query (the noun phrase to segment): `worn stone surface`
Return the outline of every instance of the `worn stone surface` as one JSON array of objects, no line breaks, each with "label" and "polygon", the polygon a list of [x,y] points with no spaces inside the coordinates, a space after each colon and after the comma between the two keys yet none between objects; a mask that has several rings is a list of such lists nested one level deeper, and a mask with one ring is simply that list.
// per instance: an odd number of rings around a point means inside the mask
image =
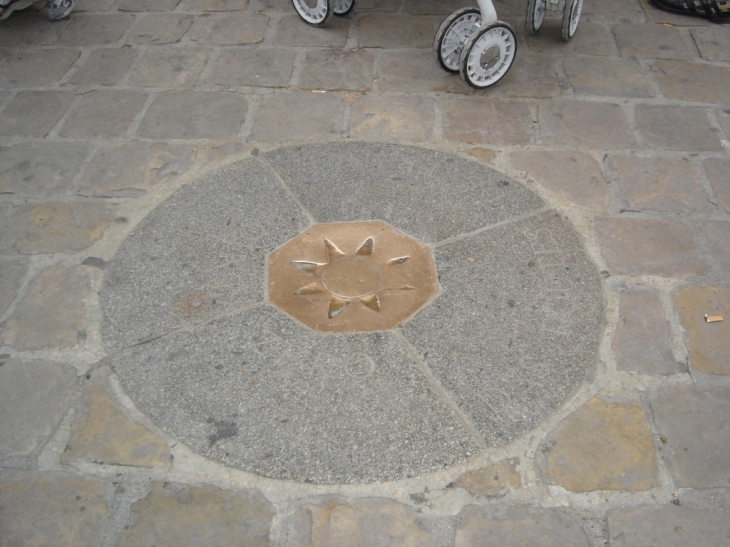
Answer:
[{"label": "worn stone surface", "polygon": [[476,96],[452,100],[442,104],[443,116],[443,131],[446,138],[454,141],[481,144],[514,145],[531,143],[533,136],[533,124],[530,118],[528,105],[522,102],[495,101],[484,97]]},{"label": "worn stone surface", "polygon": [[671,352],[671,332],[663,309],[655,292],[647,288],[634,288],[622,292],[620,296],[619,321],[612,345],[616,359],[617,369],[642,372],[652,374],[669,374],[679,372],[679,367]]},{"label": "worn stone surface", "polygon": [[107,44],[117,42],[134,22],[134,18],[131,14],[123,13],[96,14],[88,13],[79,13],[70,18],[68,22],[59,33],[56,43],[61,45],[74,46],[83,46]]},{"label": "worn stone surface", "polygon": [[379,60],[376,64],[379,78],[379,89],[385,92],[425,92],[430,91],[437,92],[460,93],[464,94],[468,93],[470,88],[457,77],[441,69],[434,61],[432,50],[411,50],[407,51],[387,50],[380,55]]},{"label": "worn stone surface", "polygon": [[[564,57],[567,47],[572,54],[599,56],[616,56],[618,52],[614,37],[609,27],[595,24],[583,17],[580,21],[579,30],[567,45],[561,38],[560,20],[546,20],[543,29],[534,35],[528,33],[525,27],[525,14],[513,21],[513,29],[524,32],[523,40],[518,39],[519,48],[525,43],[531,52],[537,54]],[[584,9],[588,6],[586,2]]]},{"label": "worn stone surface", "polygon": [[126,36],[126,41],[131,44],[165,44],[178,42],[191,26],[194,19],[192,15],[172,14],[151,14],[141,18],[137,18]]},{"label": "worn stone surface", "polygon": [[550,483],[574,492],[587,492],[597,490],[650,490],[655,484],[655,465],[651,434],[647,424],[644,410],[636,403],[621,404],[605,402],[598,397],[594,397],[562,422],[554,432],[543,442],[538,450],[537,465],[544,478]]},{"label": "worn stone surface", "polygon": [[706,113],[703,109],[683,106],[649,105],[645,104],[636,106],[635,114],[637,126],[649,145],[658,149],[675,150],[722,151],[723,147],[717,134],[710,124]]},{"label": "worn stone surface", "polygon": [[0,136],[21,137],[45,137],[57,123],[73,99],[73,93],[62,91],[23,91],[16,95],[3,111],[0,120]]},{"label": "worn stone surface", "polygon": [[106,527],[108,516],[111,510],[114,485],[106,480],[93,477],[84,477],[69,473],[45,473],[2,470],[0,475],[0,542],[5,546],[39,547],[49,545],[84,547],[96,547]]},{"label": "worn stone surface", "polygon": [[567,547],[588,547],[590,544],[579,520],[558,509],[546,509],[517,507],[505,509],[504,514],[492,515],[485,509],[475,506],[467,506],[458,514],[454,547],[471,547],[477,545],[498,545],[502,547],[522,547],[528,545],[536,547],[550,547],[556,545]]},{"label": "worn stone surface", "polygon": [[699,50],[702,57],[710,61],[726,62],[730,61],[730,37],[727,32],[723,31],[722,27],[716,26],[708,26],[710,27],[692,29],[691,34]]},{"label": "worn stone surface", "polygon": [[207,15],[196,19],[189,33],[189,38],[193,41],[203,44],[220,45],[236,45],[257,43],[262,41],[269,20],[267,16],[259,14],[239,13],[223,13]]},{"label": "worn stone surface", "polygon": [[209,51],[205,48],[193,46],[161,46],[154,48],[150,48],[145,51],[142,57],[129,74],[129,82],[135,86],[144,87],[191,87],[197,80],[208,59]]},{"label": "worn stone surface", "polygon": [[715,547],[730,542],[730,531],[725,510],[717,508],[678,507],[670,504],[658,507],[646,506],[628,509],[618,509],[608,514],[608,528],[611,547],[684,547],[690,545],[694,547]]},{"label": "worn stone surface", "polygon": [[433,36],[436,29],[433,18],[425,16],[412,16],[408,17],[398,14],[366,14],[361,17],[358,26],[358,40],[361,47],[370,48],[430,48],[433,44]]},{"label": "worn stone surface", "polygon": [[117,9],[121,11],[129,11],[133,12],[146,11],[167,11],[172,10],[179,4],[180,0],[122,0],[117,4]]},{"label": "worn stone surface", "polygon": [[580,152],[559,152],[521,151],[510,154],[511,163],[514,168],[528,173],[536,182],[582,206],[597,210],[604,210],[608,202],[609,187],[604,178],[600,166],[597,161],[590,156]]},{"label": "worn stone surface", "polygon": [[50,84],[56,82],[64,75],[79,56],[79,52],[67,49],[47,49],[43,50],[33,50],[11,54],[4,60],[0,74],[0,87],[30,87]]},{"label": "worn stone surface", "polygon": [[708,262],[713,265],[716,274],[713,279],[722,284],[727,283],[730,279],[730,222],[726,221],[706,221],[703,226],[703,234],[709,248],[709,252],[706,255]]},{"label": "worn stone surface", "polygon": [[[675,292],[674,296],[681,323],[684,330],[689,356],[690,367],[695,371],[711,374],[730,374],[730,348],[727,342],[730,337],[730,289],[715,287],[701,287],[687,286]],[[724,317],[724,322],[709,323],[705,322],[705,314],[712,316],[720,316]]]},{"label": "worn stone surface", "polygon": [[65,414],[69,400],[76,383],[76,373],[70,366],[44,361],[25,361],[17,359],[0,358],[0,414],[3,418],[0,422],[0,455],[29,455],[42,446],[53,432]]},{"label": "worn stone surface", "polygon": [[717,198],[726,211],[730,213],[730,160],[715,158],[711,158],[703,161],[703,166],[708,179]]},{"label": "worn stone surface", "polygon": [[144,137],[162,139],[166,138],[179,139],[216,138],[238,136],[247,110],[247,101],[245,97],[231,93],[196,91],[179,91],[165,93],[157,96],[147,111],[138,130],[138,134]]},{"label": "worn stone surface", "polygon": [[461,488],[478,495],[491,496],[498,496],[502,495],[511,488],[517,488],[521,486],[521,477],[519,473],[516,469],[520,462],[520,458],[511,458],[493,464],[482,469],[465,473],[453,482],[452,485],[457,488]]},{"label": "worn stone surface", "polygon": [[13,260],[15,261],[4,262],[0,263],[0,318],[2,316],[15,299],[23,279],[27,272],[27,260]]},{"label": "worn stone surface", "polygon": [[11,24],[3,24],[3,31],[0,37],[0,47],[18,47],[22,48],[32,46],[37,46],[51,42],[54,40],[60,29],[58,25],[49,25],[30,10],[26,10],[19,12],[14,12]]},{"label": "worn stone surface", "polygon": [[225,49],[220,56],[216,59],[207,78],[207,82],[214,84],[236,86],[244,85],[249,86],[282,87],[288,85],[292,74],[295,55],[295,51],[279,48],[253,49]]},{"label": "worn stone surface", "polygon": [[100,90],[83,95],[75,105],[73,110],[60,129],[60,134],[67,137],[80,138],[93,138],[106,137],[125,134],[145,103],[147,95],[138,91],[122,90]]},{"label": "worn stone surface", "polygon": [[636,147],[636,143],[625,117],[623,110],[619,105],[603,103],[583,103],[561,100],[541,103],[538,112],[540,123],[540,139],[544,144],[599,149],[632,149]]},{"label": "worn stone surface", "polygon": [[508,97],[533,98],[551,97],[557,95],[560,91],[559,83],[552,57],[524,54],[517,55],[512,67],[496,89]]},{"label": "worn stone surface", "polygon": [[264,547],[270,545],[269,532],[275,512],[273,507],[259,492],[243,490],[239,491],[222,489],[207,485],[197,486],[173,483],[152,482],[150,494],[131,505],[131,520],[123,531],[118,547],[127,547],[187,545],[244,545],[254,547]]},{"label": "worn stone surface", "polygon": [[435,106],[432,99],[424,97],[374,97],[370,96],[356,99],[351,106],[350,127],[350,136],[357,139],[368,140],[380,140],[390,142],[420,142],[428,140],[432,133],[435,113]]},{"label": "worn stone surface", "polygon": [[719,95],[730,84],[730,68],[703,63],[664,61],[660,61],[652,65],[652,72],[662,92],[666,97],[683,100],[692,101],[716,103]]},{"label": "worn stone surface", "polygon": [[644,158],[613,156],[609,160],[608,165],[613,174],[611,187],[616,209],[636,212],[640,211],[681,212],[692,213],[711,207],[694,166],[686,161],[679,161],[660,158]]},{"label": "worn stone surface", "polygon": [[697,241],[691,229],[684,223],[678,220],[660,219],[621,218],[601,217],[596,220],[597,231],[602,254],[611,273],[621,275],[687,276],[705,273],[706,267],[699,250]]},{"label": "worn stone surface", "polygon": [[195,148],[186,145],[159,143],[128,142],[115,144],[110,148],[97,151],[86,169],[79,185],[78,194],[86,196],[111,197],[134,197],[154,189],[185,173],[192,167],[197,155]]},{"label": "worn stone surface", "polygon": [[730,390],[723,388],[673,387],[659,392],[651,402],[656,424],[666,443],[662,453],[668,465],[676,486],[684,488],[704,488],[727,487],[730,483],[730,468],[727,464],[730,444],[730,427],[726,418],[730,410]]},{"label": "worn stone surface", "polygon": [[77,202],[53,202],[44,204],[22,206],[11,212],[6,218],[5,228],[0,236],[0,251],[8,253],[32,254],[77,251],[88,247],[100,238],[113,219],[116,208],[114,204]]},{"label": "worn stone surface", "polygon": [[213,12],[218,11],[227,11],[244,10],[248,4],[248,0],[182,0],[181,9],[188,11],[209,11]]},{"label": "worn stone surface", "polygon": [[83,266],[67,268],[59,266],[46,267],[32,282],[27,294],[6,321],[0,337],[1,342],[18,350],[37,350],[50,349],[59,350],[75,348],[84,344],[87,334],[84,302],[91,289],[91,281],[94,275],[94,268]]},{"label": "worn stone surface", "polygon": [[341,90],[350,91],[363,91],[368,90],[372,87],[374,56],[372,52],[365,50],[346,51],[330,50],[323,49],[310,52],[306,55],[300,80],[300,88],[335,91]]},{"label": "worn stone surface", "polygon": [[283,16],[279,22],[274,40],[274,45],[294,47],[343,47],[346,43],[350,21],[346,18],[332,17],[324,28],[313,27],[302,23],[301,18],[296,14],[289,13]]},{"label": "worn stone surface", "polygon": [[63,462],[83,461],[104,464],[125,465],[147,467],[161,466],[170,467],[171,461],[166,442],[143,426],[132,422],[120,411],[108,391],[104,382],[98,375],[94,375],[86,388],[86,401],[71,431],[71,437],[61,458]]},{"label": "worn stone surface", "polygon": [[322,94],[307,92],[285,92],[264,96],[258,106],[257,114],[251,132],[252,137],[256,140],[265,142],[306,141],[319,141],[337,139],[340,134],[344,113],[344,101],[336,94]]},{"label": "worn stone surface", "polygon": [[61,196],[71,194],[74,188],[74,180],[89,152],[86,145],[79,143],[51,142],[33,142],[0,147],[0,193],[24,196]]},{"label": "worn stone surface", "polygon": [[642,67],[635,61],[627,59],[618,59],[589,56],[567,58],[564,63],[565,72],[575,92],[580,94],[625,97],[653,97],[655,93],[650,79]]},{"label": "worn stone surface", "polygon": [[121,80],[128,70],[139,53],[136,49],[130,48],[125,48],[113,49],[97,49],[91,52],[90,56],[86,61],[73,75],[70,79],[70,83],[82,85],[86,84],[111,86],[119,84]]},{"label": "worn stone surface", "polygon": [[627,57],[633,57],[680,60],[685,60],[693,58],[692,51],[680,30],[671,26],[657,25],[649,25],[619,24],[612,27],[622,56]]}]

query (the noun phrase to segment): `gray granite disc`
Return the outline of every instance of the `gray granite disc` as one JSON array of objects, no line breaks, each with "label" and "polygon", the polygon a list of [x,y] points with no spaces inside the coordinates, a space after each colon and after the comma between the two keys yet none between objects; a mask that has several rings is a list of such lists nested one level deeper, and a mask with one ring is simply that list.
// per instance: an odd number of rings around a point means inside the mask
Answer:
[{"label": "gray granite disc", "polygon": [[[102,332],[110,362],[131,398],[161,428],[202,454],[235,467],[270,477],[320,483],[352,483],[396,480],[457,465],[487,447],[503,445],[524,434],[562,405],[592,371],[602,322],[603,306],[600,278],[572,227],[522,185],[476,162],[430,150],[388,144],[328,143],[282,149],[230,165],[184,187],[150,213],[126,240],[107,270],[101,297],[104,318]],[[380,219],[432,247],[443,292],[407,322],[390,331],[342,334],[317,334],[266,301],[266,256],[312,224]]]}]

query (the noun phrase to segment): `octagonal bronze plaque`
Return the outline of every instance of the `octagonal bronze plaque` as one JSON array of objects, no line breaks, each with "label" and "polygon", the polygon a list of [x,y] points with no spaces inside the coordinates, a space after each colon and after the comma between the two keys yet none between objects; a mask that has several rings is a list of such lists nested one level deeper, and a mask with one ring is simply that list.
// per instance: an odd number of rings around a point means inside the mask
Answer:
[{"label": "octagonal bronze plaque", "polygon": [[375,221],[315,225],[288,242],[269,256],[268,295],[270,302],[315,331],[324,332],[359,332],[389,329],[407,320],[439,293],[438,275],[430,248],[384,223]]}]

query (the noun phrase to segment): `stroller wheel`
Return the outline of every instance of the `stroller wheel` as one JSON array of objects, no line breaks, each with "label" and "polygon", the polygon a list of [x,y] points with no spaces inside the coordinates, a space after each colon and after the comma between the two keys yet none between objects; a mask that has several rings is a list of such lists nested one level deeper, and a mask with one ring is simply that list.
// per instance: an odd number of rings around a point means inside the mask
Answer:
[{"label": "stroller wheel", "polygon": [[474,88],[480,89],[492,86],[503,78],[511,67],[515,57],[517,45],[515,33],[511,26],[504,22],[498,21],[480,28],[469,37],[462,50],[460,60],[460,74],[463,80]]},{"label": "stroller wheel", "polygon": [[332,14],[333,10],[333,0],[291,0],[299,16],[307,23],[318,28],[324,26]]},{"label": "stroller wheel", "polygon": [[583,0],[567,0],[563,14],[562,27],[562,36],[563,40],[568,41],[573,37],[577,29],[583,4]]},{"label": "stroller wheel", "polygon": [[463,8],[454,12],[443,21],[436,34],[434,44],[434,51],[441,67],[450,72],[459,72],[459,61],[462,49],[467,39],[479,26],[481,22],[481,14],[479,8]]},{"label": "stroller wheel", "polygon": [[334,0],[334,5],[333,10],[334,14],[339,16],[343,16],[349,13],[353,8],[355,4],[355,0]]},{"label": "stroller wheel", "polygon": [[529,0],[528,4],[526,21],[528,30],[531,34],[535,34],[541,27],[545,18],[547,6],[547,0]]}]

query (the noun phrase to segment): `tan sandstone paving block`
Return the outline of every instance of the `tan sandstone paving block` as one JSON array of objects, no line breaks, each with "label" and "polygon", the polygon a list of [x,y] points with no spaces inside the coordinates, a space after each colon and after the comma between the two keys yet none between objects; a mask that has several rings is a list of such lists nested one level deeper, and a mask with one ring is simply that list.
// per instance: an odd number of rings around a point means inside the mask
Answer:
[{"label": "tan sandstone paving block", "polygon": [[726,211],[730,212],[730,160],[715,158],[710,158],[703,162],[705,172],[720,204],[724,207]]},{"label": "tan sandstone paving block", "polygon": [[719,273],[719,283],[730,282],[730,222],[724,221],[707,221],[703,227],[704,235],[709,247],[709,253],[706,255],[709,262],[714,264],[716,272]]},{"label": "tan sandstone paving block", "polygon": [[80,203],[59,202],[22,206],[9,213],[4,222],[4,228],[0,236],[0,252],[28,254],[78,251],[86,248],[100,239],[114,217],[116,206],[108,203]]},{"label": "tan sandstone paving block", "polygon": [[516,55],[514,64],[501,82],[497,89],[507,97],[536,98],[551,97],[559,94],[560,90],[552,58],[544,56],[530,55]]},{"label": "tan sandstone paving block", "polygon": [[57,81],[64,75],[79,56],[80,51],[65,49],[43,49],[17,52],[9,55],[5,60],[0,71],[0,87],[20,87],[46,85]]},{"label": "tan sandstone paving block", "polygon": [[169,467],[171,463],[170,455],[165,441],[141,425],[132,422],[120,411],[109,393],[103,380],[97,374],[87,384],[85,405],[71,431],[71,437],[61,458],[63,462],[81,461],[108,464],[147,467],[163,466]]},{"label": "tan sandstone paving block", "polygon": [[1,113],[0,118],[0,136],[31,137],[45,137],[48,133],[59,121],[74,97],[73,92],[57,91],[24,91],[17,94]]},{"label": "tan sandstone paving block", "polygon": [[618,370],[626,370],[654,374],[669,374],[679,372],[679,368],[671,350],[671,334],[669,324],[657,295],[653,290],[646,288],[635,288],[624,291],[620,294],[619,321],[612,345],[616,358]]},{"label": "tan sandstone paving block", "polygon": [[666,59],[692,59],[694,55],[679,29],[670,26],[658,25],[647,25],[619,24],[612,27],[622,56],[627,57]]},{"label": "tan sandstone paving block", "polygon": [[[331,17],[324,29],[305,24],[297,14],[287,14],[280,19],[274,41],[275,45],[284,46],[307,47],[343,47],[346,43],[351,20],[345,17]],[[361,5],[358,3],[358,11]]]},{"label": "tan sandstone paving block", "polygon": [[130,14],[124,13],[102,14],[80,13],[69,18],[68,24],[63,27],[55,43],[61,45],[67,45],[84,46],[117,43],[134,21],[134,17]]},{"label": "tan sandstone paving block", "polygon": [[212,84],[239,86],[286,87],[289,83],[293,70],[296,51],[286,48],[259,48],[253,49],[232,48],[224,50],[214,62],[206,81]]},{"label": "tan sandstone paving block", "polygon": [[548,509],[521,507],[507,509],[497,514],[490,514],[489,509],[475,506],[466,506],[457,517],[457,527],[454,547],[556,547],[589,547],[589,540],[582,528],[580,520],[559,509]]},{"label": "tan sandstone paving block", "polygon": [[[689,286],[676,291],[674,296],[681,324],[685,331],[691,369],[704,373],[730,375],[730,289],[715,287],[699,287]],[[705,314],[709,316],[720,316],[724,318],[723,322],[706,323]]]},{"label": "tan sandstone paving block", "polygon": [[108,481],[92,477],[82,477],[69,473],[43,473],[8,470],[1,470],[0,475],[0,544],[9,547],[21,546],[26,547],[97,547],[104,532],[114,493],[114,485]]},{"label": "tan sandstone paving block", "polygon": [[442,104],[443,116],[443,131],[446,138],[453,141],[480,144],[494,144],[509,145],[530,144],[533,133],[533,125],[529,107],[525,102],[497,101],[482,97],[473,96],[466,98],[460,98]]},{"label": "tan sandstone paving block", "polygon": [[148,94],[131,90],[99,90],[82,95],[70,114],[60,129],[60,135],[67,137],[80,138],[89,138],[112,137],[126,134],[128,128],[144,105]]},{"label": "tan sandstone paving block", "polygon": [[184,11],[227,11],[244,10],[248,4],[248,0],[183,0],[180,8]]},{"label": "tan sandstone paving block", "polygon": [[711,126],[707,113],[704,109],[692,107],[657,105],[644,105],[636,105],[635,115],[637,126],[649,145],[656,148],[670,150],[722,151],[723,147],[716,129]]},{"label": "tan sandstone paving block", "polygon": [[367,14],[360,18],[358,29],[358,38],[360,47],[373,48],[430,48],[433,44],[433,37],[436,30],[435,19],[429,16],[408,16],[397,14]]},{"label": "tan sandstone paving block", "polygon": [[189,35],[190,40],[203,44],[220,45],[233,45],[258,43],[263,40],[265,30],[269,21],[268,17],[260,14],[238,13],[222,13],[208,15],[196,18]]},{"label": "tan sandstone paving block", "polygon": [[379,89],[384,92],[393,91],[400,91],[420,93],[431,91],[436,92],[460,93],[465,94],[470,92],[469,86],[461,81],[459,77],[445,71],[434,60],[433,52],[429,50],[407,51],[387,50],[382,53],[376,70],[379,77]]},{"label": "tan sandstone paving block", "polygon": [[134,197],[148,192],[190,170],[197,156],[196,148],[190,146],[162,143],[151,143],[129,142],[114,144],[111,148],[97,151],[83,175],[78,193],[85,196],[110,197]]},{"label": "tan sandstone paving block", "polygon": [[147,49],[140,60],[129,73],[129,81],[133,86],[150,87],[189,87],[195,83],[209,57],[209,49],[196,46],[175,46],[163,46]]},{"label": "tan sandstone paving block", "polygon": [[93,11],[109,11],[115,3],[115,0],[75,0],[74,12]]},{"label": "tan sandstone paving block", "polygon": [[24,47],[32,47],[52,43],[59,31],[63,25],[49,25],[47,21],[40,17],[32,10],[25,10],[13,12],[12,24],[3,24],[2,32],[0,34],[0,47],[10,47],[15,48]]},{"label": "tan sandstone paving block", "polygon": [[[518,37],[518,57],[524,50],[519,49],[525,43],[532,53],[553,56],[564,57],[567,49],[570,53],[597,56],[614,56],[618,54],[614,38],[609,29],[581,18],[579,30],[568,44],[561,37],[559,21],[553,21],[551,27],[546,26],[534,35],[525,32],[525,38],[521,40]],[[524,17],[515,24],[518,31],[525,28]]]},{"label": "tan sandstone paving block", "polygon": [[607,2],[600,0],[585,2],[581,15],[581,23],[583,22],[583,18],[617,22],[628,19],[632,21],[645,22],[646,16],[640,4],[635,0],[614,0]]},{"label": "tan sandstone paving block", "polygon": [[514,168],[528,173],[536,182],[582,206],[596,210],[604,210],[607,204],[609,187],[602,174],[600,165],[592,156],[579,152],[560,152],[522,151],[512,153],[510,159]]},{"label": "tan sandstone paving block", "polygon": [[309,141],[338,139],[344,113],[344,100],[333,93],[289,92],[284,92],[263,96],[259,105],[251,132],[253,140],[271,142],[304,140]]},{"label": "tan sandstone paving block", "polygon": [[270,545],[269,533],[275,511],[268,501],[257,492],[244,490],[240,491],[226,490],[207,485],[197,486],[169,483],[154,482],[150,493],[144,498],[132,504],[130,521],[123,531],[117,547],[230,546],[263,547]]},{"label": "tan sandstone paving block", "polygon": [[661,219],[615,218],[602,217],[596,220],[597,233],[603,256],[610,271],[615,275],[634,275],[687,276],[705,273],[706,267],[699,249],[698,243],[691,229],[681,221]]},{"label": "tan sandstone paving block", "polygon": [[730,68],[703,63],[665,61],[658,61],[652,65],[652,72],[663,94],[668,98],[713,103],[724,102],[727,90],[730,85]]},{"label": "tan sandstone paving block", "polygon": [[464,489],[478,495],[493,496],[499,496],[505,494],[510,488],[518,488],[521,484],[521,477],[519,473],[516,469],[520,462],[520,458],[511,458],[496,463],[480,470],[468,472],[462,475],[452,483],[452,486]]},{"label": "tan sandstone paving block", "polygon": [[433,100],[427,97],[417,96],[394,96],[381,95],[361,97],[354,101],[351,108],[350,127],[350,137],[366,140],[380,140],[390,142],[420,142],[428,140],[432,133],[435,114],[435,108]]},{"label": "tan sandstone paving block", "polygon": [[618,210],[676,212],[695,212],[711,207],[694,166],[686,161],[676,161],[659,158],[643,158],[614,156],[609,159],[608,166],[615,174],[612,178],[611,188]]},{"label": "tan sandstone paving block", "polygon": [[4,314],[16,297],[22,281],[28,269],[27,260],[15,260],[13,261],[0,263],[0,317]]},{"label": "tan sandstone paving block", "polygon": [[150,14],[143,17],[139,17],[132,26],[126,38],[127,43],[135,45],[140,44],[166,44],[178,42],[191,26],[194,19],[193,15],[173,14]]},{"label": "tan sandstone paving block", "polygon": [[541,103],[538,110],[542,143],[549,145],[560,145],[580,148],[601,149],[632,149],[636,148],[636,142],[626,120],[623,110],[619,105],[602,103],[569,101],[562,100]]},{"label": "tan sandstone paving block", "polygon": [[179,4],[180,0],[122,0],[117,4],[117,9],[121,11],[130,11],[134,12],[147,11],[171,11]]},{"label": "tan sandstone paving block", "polygon": [[119,48],[97,49],[91,52],[90,56],[77,72],[76,71],[69,81],[74,84],[84,84],[113,86],[118,84],[131,66],[140,51],[138,49],[126,48]]},{"label": "tan sandstone paving block", "polygon": [[654,454],[651,436],[646,420],[644,411],[638,404],[632,403],[625,404],[609,403],[595,397],[560,423],[558,427],[540,446],[537,457],[537,464],[540,471],[550,484],[557,485],[574,492],[587,492],[597,490],[649,490],[656,484]]},{"label": "tan sandstone paving block", "polygon": [[627,59],[620,59],[589,56],[571,56],[564,59],[564,68],[572,87],[578,94],[625,97],[651,97],[655,95],[653,86],[647,74],[641,66],[635,61]]},{"label": "tan sandstone paving block", "polygon": [[0,193],[24,196],[36,196],[67,195],[73,192],[74,186],[73,182],[88,154],[89,150],[85,144],[58,142],[33,142],[0,147]]},{"label": "tan sandstone paving block", "polygon": [[27,361],[0,357],[0,443],[0,455],[30,455],[43,445],[54,431],[66,412],[69,399],[75,387],[77,379],[75,368],[62,364],[43,361]]},{"label": "tan sandstone paving block", "polygon": [[0,337],[0,342],[19,350],[57,350],[72,349],[84,343],[86,339],[86,326],[85,301],[91,290],[91,282],[95,273],[94,268],[83,266],[68,268],[53,266],[44,269],[32,282],[27,294],[6,321]]},{"label": "tan sandstone paving block", "polygon": [[611,547],[717,547],[730,544],[730,532],[725,511],[719,508],[678,507],[673,505],[667,505],[660,507],[647,506],[628,509],[619,509],[611,512],[608,517],[608,530]]},{"label": "tan sandstone paving block", "polygon": [[691,34],[703,58],[712,61],[726,62],[730,61],[730,34],[722,26],[708,26],[710,27],[692,29]]},{"label": "tan sandstone paving block", "polygon": [[716,109],[715,112],[719,123],[726,140],[730,140],[730,107],[725,109]]},{"label": "tan sandstone paving block", "polygon": [[341,51],[335,50],[322,49],[308,52],[305,58],[300,80],[300,87],[306,89],[326,90],[335,91],[341,90],[348,91],[366,91],[372,89],[374,56],[372,52],[368,50]]},{"label": "tan sandstone paving block", "polygon": [[682,488],[727,488],[730,483],[730,423],[727,418],[730,414],[730,390],[722,388],[675,387],[659,392],[651,402],[657,426],[667,444],[662,452],[668,464],[676,486]]},{"label": "tan sandstone paving block", "polygon": [[147,111],[138,130],[139,136],[155,139],[197,139],[235,137],[240,132],[248,108],[246,97],[234,93],[199,91],[180,91],[160,94],[154,100]]}]

